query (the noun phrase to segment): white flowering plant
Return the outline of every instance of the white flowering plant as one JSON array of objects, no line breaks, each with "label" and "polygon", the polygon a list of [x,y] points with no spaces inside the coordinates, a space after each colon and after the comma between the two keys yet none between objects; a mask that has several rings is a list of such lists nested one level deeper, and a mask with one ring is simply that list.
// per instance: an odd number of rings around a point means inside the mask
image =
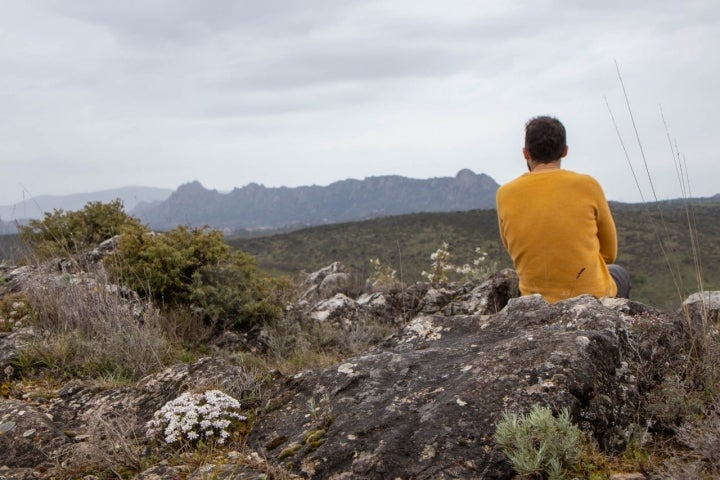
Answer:
[{"label": "white flowering plant", "polygon": [[378,257],[368,259],[373,269],[373,274],[370,280],[372,287],[377,288],[388,288],[397,284],[397,272],[389,266],[382,264]]},{"label": "white flowering plant", "polygon": [[473,261],[473,265],[465,264],[455,269],[456,273],[460,275],[463,280],[478,280],[495,271],[497,267],[496,262],[488,262],[488,253],[484,251],[478,246],[475,250],[476,257]]},{"label": "white flowering plant", "polygon": [[432,253],[430,257],[432,261],[430,272],[424,271],[420,272],[422,276],[432,283],[440,283],[448,281],[448,272],[453,272],[457,268],[449,262],[451,255],[449,251],[449,244],[445,241],[436,251]]},{"label": "white flowering plant", "polygon": [[247,417],[239,413],[241,409],[241,405],[237,400],[218,390],[209,390],[202,393],[192,392],[185,392],[177,398],[168,402],[154,414],[153,418],[146,424],[146,436],[151,439],[159,439],[166,444],[179,446],[196,445],[201,441],[206,443],[225,444],[231,436],[231,431],[241,423],[247,421]]},{"label": "white flowering plant", "polygon": [[445,241],[430,257],[432,261],[430,272],[424,271],[420,274],[431,283],[442,283],[450,280],[450,274],[455,274],[463,280],[479,280],[496,270],[497,266],[496,262],[492,262],[488,261],[488,253],[484,251],[479,247],[474,249],[476,257],[473,261],[472,265],[466,264],[459,266],[454,265],[450,260],[452,255],[449,250],[449,244]]}]

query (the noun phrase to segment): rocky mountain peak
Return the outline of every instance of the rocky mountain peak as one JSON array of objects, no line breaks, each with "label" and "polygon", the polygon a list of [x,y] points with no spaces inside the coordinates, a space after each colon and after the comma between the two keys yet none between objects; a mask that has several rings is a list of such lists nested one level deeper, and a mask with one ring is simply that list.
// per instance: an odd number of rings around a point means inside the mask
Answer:
[{"label": "rocky mountain peak", "polygon": [[494,207],[495,195],[498,185],[489,177],[464,168],[454,177],[419,180],[394,175],[370,177],[361,180],[349,179],[336,182],[324,187],[316,186],[269,188],[254,182],[225,194],[207,190],[197,181],[183,185],[164,202],[143,207],[132,212],[151,227],[160,230],[166,230],[180,224],[195,226],[209,225],[216,228],[235,229],[278,228],[293,225],[305,226],[367,219],[375,217],[423,212],[459,211]]}]

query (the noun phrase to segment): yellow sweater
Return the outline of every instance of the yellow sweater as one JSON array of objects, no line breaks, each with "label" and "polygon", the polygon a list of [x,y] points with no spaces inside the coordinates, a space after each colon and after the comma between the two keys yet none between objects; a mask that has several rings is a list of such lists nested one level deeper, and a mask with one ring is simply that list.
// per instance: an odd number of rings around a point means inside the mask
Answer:
[{"label": "yellow sweater", "polygon": [[617,236],[614,222],[602,189],[596,180],[589,176],[559,169],[527,173],[499,188],[496,199],[500,233],[502,240],[512,259],[519,277],[521,294],[525,295],[540,293],[549,303],[583,294],[591,294],[597,297],[617,295],[617,288],[609,273],[606,265],[615,261],[617,253]]}]

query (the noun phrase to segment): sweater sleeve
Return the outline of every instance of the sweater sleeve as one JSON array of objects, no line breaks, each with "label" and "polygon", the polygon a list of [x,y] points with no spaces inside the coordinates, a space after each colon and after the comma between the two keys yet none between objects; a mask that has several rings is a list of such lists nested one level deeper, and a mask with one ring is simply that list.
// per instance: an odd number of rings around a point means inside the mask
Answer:
[{"label": "sweater sleeve", "polygon": [[502,207],[501,202],[502,202],[501,198],[502,194],[501,191],[502,187],[500,187],[496,193],[496,209],[498,224],[499,232],[502,243],[507,250],[507,246],[508,247],[504,232],[504,223],[502,215]]},{"label": "sweater sleeve", "polygon": [[615,262],[618,251],[617,233],[613,218],[607,201],[600,185],[596,183],[598,208],[597,215],[597,225],[600,250],[600,254],[607,264]]}]

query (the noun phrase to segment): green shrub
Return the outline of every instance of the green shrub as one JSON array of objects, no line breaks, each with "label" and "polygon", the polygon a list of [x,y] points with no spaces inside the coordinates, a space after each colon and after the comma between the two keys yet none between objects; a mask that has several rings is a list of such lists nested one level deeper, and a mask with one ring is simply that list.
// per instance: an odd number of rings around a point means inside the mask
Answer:
[{"label": "green shrub", "polygon": [[496,425],[495,441],[499,444],[517,472],[521,475],[558,480],[567,478],[567,472],[573,469],[583,455],[583,432],[572,423],[568,411],[564,408],[556,419],[549,408],[535,405],[528,415],[519,415],[504,413],[502,420]]},{"label": "green shrub", "polygon": [[167,307],[188,306],[206,321],[221,328],[232,327],[243,327],[277,318],[282,312],[283,293],[287,285],[281,280],[271,278],[258,270],[253,257],[241,251],[233,252],[225,242],[220,231],[205,228],[193,229],[183,226],[177,227],[164,234],[156,234],[138,225],[126,225],[123,230],[116,255],[106,258],[106,267],[118,281],[147,298],[151,298]]},{"label": "green shrub", "polygon": [[117,199],[109,203],[95,202],[88,203],[82,210],[67,212],[57,209],[50,213],[45,213],[43,220],[32,220],[26,225],[18,227],[20,237],[33,251],[41,259],[57,256],[66,256],[75,254],[94,247],[103,241],[113,237],[119,233],[122,226],[127,225],[140,226],[140,221],[124,212],[122,200]]}]

